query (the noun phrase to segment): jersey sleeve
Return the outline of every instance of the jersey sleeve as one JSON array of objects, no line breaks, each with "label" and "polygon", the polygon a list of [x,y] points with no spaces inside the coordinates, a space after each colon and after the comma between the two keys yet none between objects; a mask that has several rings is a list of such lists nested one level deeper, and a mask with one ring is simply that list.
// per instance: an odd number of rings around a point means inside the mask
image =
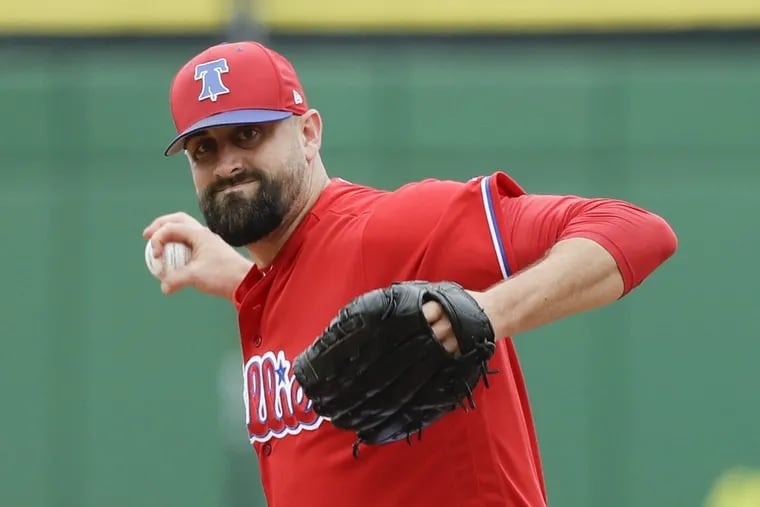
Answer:
[{"label": "jersey sleeve", "polygon": [[365,273],[374,286],[384,286],[402,273],[408,278],[445,279],[459,281],[474,290],[483,290],[494,283],[527,268],[539,260],[560,240],[581,237],[595,241],[608,251],[616,262],[624,281],[624,293],[629,292],[675,251],[677,240],[671,228],[661,217],[628,202],[607,198],[587,198],[570,195],[547,195],[527,194],[508,174],[498,173],[464,182],[430,180],[408,185],[385,196],[370,213],[363,241]]},{"label": "jersey sleeve", "polygon": [[607,198],[586,198],[575,196],[545,195],[525,195],[520,198],[501,200],[502,220],[508,233],[515,264],[523,269],[538,261],[558,242],[572,238],[586,238],[594,241],[607,250],[615,261],[624,281],[624,295],[636,287],[663,262],[673,254],[677,246],[676,236],[663,218],[651,212],[625,201]]}]

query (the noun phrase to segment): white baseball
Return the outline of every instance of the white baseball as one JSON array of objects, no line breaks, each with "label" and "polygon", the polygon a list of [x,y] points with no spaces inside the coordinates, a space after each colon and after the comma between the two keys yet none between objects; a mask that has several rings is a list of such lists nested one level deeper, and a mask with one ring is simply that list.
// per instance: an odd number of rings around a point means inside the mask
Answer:
[{"label": "white baseball", "polygon": [[154,257],[151,242],[148,240],[145,251],[145,261],[148,268],[152,275],[159,279],[164,276],[167,272],[180,267],[188,263],[191,257],[192,250],[186,244],[177,242],[171,242],[164,245],[162,256],[159,258]]}]

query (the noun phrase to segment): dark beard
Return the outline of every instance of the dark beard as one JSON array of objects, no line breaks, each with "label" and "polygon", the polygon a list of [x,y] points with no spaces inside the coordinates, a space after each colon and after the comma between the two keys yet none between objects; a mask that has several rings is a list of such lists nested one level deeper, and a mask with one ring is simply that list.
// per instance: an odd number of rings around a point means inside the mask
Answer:
[{"label": "dark beard", "polygon": [[[204,189],[199,198],[199,205],[209,229],[217,234],[226,242],[235,248],[261,240],[280,226],[289,208],[283,183],[273,179],[266,173],[257,169],[247,169],[227,178],[215,180]],[[248,181],[258,181],[258,187],[251,196],[235,191],[225,195],[218,195],[221,191],[233,185]]]}]

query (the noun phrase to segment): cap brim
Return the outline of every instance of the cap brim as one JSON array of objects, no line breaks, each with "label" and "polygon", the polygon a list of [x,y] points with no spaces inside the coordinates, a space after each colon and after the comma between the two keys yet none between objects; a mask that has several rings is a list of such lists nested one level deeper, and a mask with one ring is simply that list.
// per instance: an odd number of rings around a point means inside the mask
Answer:
[{"label": "cap brim", "polygon": [[171,156],[181,151],[183,147],[183,142],[186,137],[203,130],[210,128],[224,126],[261,123],[266,122],[282,120],[293,115],[293,113],[287,111],[261,110],[239,110],[220,113],[201,120],[191,126],[177,136],[164,151],[165,156]]}]

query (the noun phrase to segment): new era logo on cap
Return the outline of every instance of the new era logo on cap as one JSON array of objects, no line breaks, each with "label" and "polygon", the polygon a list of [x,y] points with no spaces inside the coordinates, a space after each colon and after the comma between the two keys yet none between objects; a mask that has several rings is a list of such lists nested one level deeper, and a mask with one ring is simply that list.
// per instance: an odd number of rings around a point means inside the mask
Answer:
[{"label": "new era logo on cap", "polygon": [[177,134],[165,151],[166,156],[181,151],[184,139],[192,133],[218,126],[257,123],[281,120],[293,115],[304,114],[309,108],[299,79],[291,63],[279,53],[256,42],[239,42],[212,46],[194,57],[179,70],[172,81],[170,96],[171,113]]}]

